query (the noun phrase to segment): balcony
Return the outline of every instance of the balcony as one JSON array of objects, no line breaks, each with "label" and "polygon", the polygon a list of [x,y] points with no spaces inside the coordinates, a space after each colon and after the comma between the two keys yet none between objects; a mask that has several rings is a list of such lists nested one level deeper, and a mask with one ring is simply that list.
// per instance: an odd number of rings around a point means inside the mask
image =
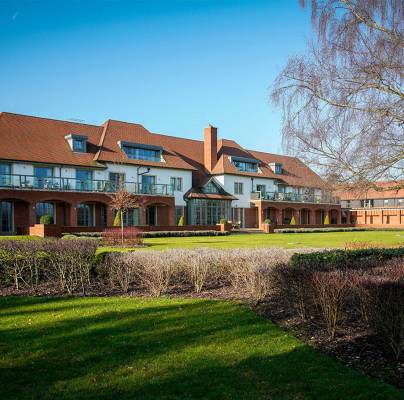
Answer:
[{"label": "balcony", "polygon": [[[117,182],[102,180],[81,180],[73,178],[64,178],[58,177],[40,178],[30,175],[13,175],[0,175],[0,189],[16,189],[33,190],[56,191],[89,192],[113,193],[118,191],[120,186]],[[164,184],[144,184],[132,182],[124,182],[123,184],[126,190],[134,194],[154,195],[163,196],[174,196],[174,191],[172,185]]]},{"label": "balcony", "polygon": [[278,202],[295,202],[300,203],[323,204],[339,204],[339,199],[325,196],[310,194],[281,193],[281,192],[264,192],[251,192],[251,200],[273,201]]}]

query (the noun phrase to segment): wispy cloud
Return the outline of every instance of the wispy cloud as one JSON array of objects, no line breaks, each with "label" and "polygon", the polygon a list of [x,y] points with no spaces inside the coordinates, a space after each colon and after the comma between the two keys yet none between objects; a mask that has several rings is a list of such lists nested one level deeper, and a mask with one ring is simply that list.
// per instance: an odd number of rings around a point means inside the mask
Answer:
[{"label": "wispy cloud", "polygon": [[11,19],[14,21],[14,19],[15,21],[18,16],[19,12],[17,10],[13,15]]}]

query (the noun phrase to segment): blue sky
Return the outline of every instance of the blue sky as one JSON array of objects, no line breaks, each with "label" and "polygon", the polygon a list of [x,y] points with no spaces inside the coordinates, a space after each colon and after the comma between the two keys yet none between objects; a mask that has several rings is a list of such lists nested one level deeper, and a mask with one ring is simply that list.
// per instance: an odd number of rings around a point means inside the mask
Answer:
[{"label": "blue sky", "polygon": [[299,7],[298,0],[243,0],[121,1],[117,0],[101,1],[36,1],[0,0],[0,110],[60,119],[78,119],[90,123],[100,124],[109,118],[140,123],[153,132],[201,139],[204,127],[211,123],[219,128],[219,136],[234,139],[247,148],[281,152],[281,113],[269,102],[269,87],[291,54],[303,53],[311,32],[309,12]]}]

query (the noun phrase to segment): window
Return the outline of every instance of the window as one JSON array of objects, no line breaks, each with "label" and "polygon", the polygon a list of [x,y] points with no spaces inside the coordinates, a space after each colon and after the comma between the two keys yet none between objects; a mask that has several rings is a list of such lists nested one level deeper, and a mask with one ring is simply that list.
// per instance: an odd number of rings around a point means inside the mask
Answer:
[{"label": "window", "polygon": [[34,187],[39,188],[51,188],[52,184],[53,168],[49,167],[34,167]]},{"label": "window", "polygon": [[8,201],[0,201],[0,233],[11,233],[13,230],[13,203]]},{"label": "window", "polygon": [[0,163],[0,186],[10,186],[11,184],[11,165],[7,163]]},{"label": "window", "polygon": [[361,207],[373,207],[374,205],[374,200],[372,199],[368,200],[361,200]]},{"label": "window", "polygon": [[113,190],[118,190],[125,182],[125,174],[123,173],[110,172],[109,175],[109,180],[111,184]]},{"label": "window", "polygon": [[212,181],[210,181],[203,187],[202,192],[207,194],[211,194],[220,193],[220,190],[218,186]]},{"label": "window", "polygon": [[94,206],[91,204],[79,204],[77,207],[77,225],[80,226],[94,226]]},{"label": "window", "polygon": [[100,225],[103,226],[107,226],[107,207],[104,205],[102,203],[99,207],[100,219]]},{"label": "window", "polygon": [[266,185],[259,185],[259,183],[256,187],[257,192],[258,192],[262,193],[260,194],[264,196],[266,192]]},{"label": "window", "polygon": [[0,163],[0,175],[7,175],[11,174],[11,165],[8,163]]},{"label": "window", "polygon": [[42,216],[48,215],[52,217],[53,219],[53,223],[55,223],[55,207],[53,203],[45,202],[38,202],[40,203],[36,203],[35,212],[36,210],[36,224],[40,223],[40,220]]},{"label": "window", "polygon": [[237,194],[242,195],[243,193],[243,183],[241,182],[234,182],[234,193]]},{"label": "window", "polygon": [[92,180],[93,174],[91,170],[85,170],[77,169],[76,172],[76,190],[83,191],[91,191],[92,189],[92,185],[93,181]]},{"label": "window", "polygon": [[123,151],[124,151],[128,158],[133,159],[150,161],[161,162],[161,154],[162,150],[158,148],[137,147],[134,145],[126,144],[122,144],[121,147]]},{"label": "window", "polygon": [[233,224],[237,224],[240,228],[243,228],[244,226],[244,208],[239,208],[236,207],[232,208],[232,220]]},{"label": "window", "polygon": [[258,172],[258,163],[244,161],[234,160],[232,162],[233,164],[239,171],[244,172]]},{"label": "window", "polygon": [[65,138],[68,142],[73,152],[80,152],[85,153],[87,150],[87,143],[88,137],[86,136],[75,134],[70,134],[66,136],[65,137]]},{"label": "window", "polygon": [[172,187],[174,191],[182,191],[183,189],[183,181],[182,177],[171,177],[170,180],[170,184]]},{"label": "window", "polygon": [[[138,208],[132,208],[134,209],[130,209],[123,213],[123,224],[125,227],[129,226],[138,226],[141,224],[140,217],[140,209]],[[113,216],[116,216],[117,211],[115,211]]]},{"label": "window", "polygon": [[85,139],[81,139],[73,138],[73,142],[72,140],[73,146],[73,151],[76,152],[86,152],[86,141]]},{"label": "window", "polygon": [[146,194],[154,194],[156,191],[156,176],[148,175],[142,175],[141,192],[141,193]]},{"label": "window", "polygon": [[220,222],[220,218],[224,218],[230,221],[231,217],[231,201],[223,200],[191,199],[188,204],[188,216],[187,220],[190,225],[214,225]]}]

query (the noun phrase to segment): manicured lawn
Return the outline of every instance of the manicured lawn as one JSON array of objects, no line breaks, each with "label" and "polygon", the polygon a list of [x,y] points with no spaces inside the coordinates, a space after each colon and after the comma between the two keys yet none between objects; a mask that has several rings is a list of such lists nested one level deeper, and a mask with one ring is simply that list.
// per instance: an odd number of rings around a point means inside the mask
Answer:
[{"label": "manicured lawn", "polygon": [[0,395],[1,399],[165,399],[243,399],[404,399],[404,392],[367,377],[312,349],[239,304],[232,302],[186,299],[140,299],[119,297],[109,298],[21,298],[0,298]]},{"label": "manicured lawn", "polygon": [[[146,238],[144,242],[148,245],[147,249],[158,250],[173,248],[193,248],[198,247],[221,248],[244,248],[267,247],[297,248],[308,247],[316,248],[339,247],[344,247],[345,243],[354,241],[361,242],[373,242],[379,244],[400,244],[404,245],[404,230],[402,231],[369,231],[347,232],[309,233],[262,234],[235,234],[227,236],[211,237],[182,237],[160,238]],[[101,248],[100,251],[107,250],[112,250],[107,248]]]}]

